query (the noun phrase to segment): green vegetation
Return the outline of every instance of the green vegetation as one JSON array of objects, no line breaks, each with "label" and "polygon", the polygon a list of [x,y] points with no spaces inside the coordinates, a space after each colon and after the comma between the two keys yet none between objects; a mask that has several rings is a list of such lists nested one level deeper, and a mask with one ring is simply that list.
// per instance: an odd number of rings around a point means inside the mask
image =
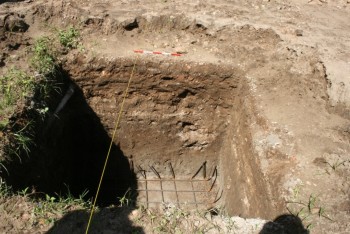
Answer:
[{"label": "green vegetation", "polygon": [[[326,163],[328,164],[333,171],[336,171],[338,167],[339,168],[341,166],[347,166],[344,164],[349,163],[350,163],[350,160],[341,160],[337,159],[336,161],[332,162],[331,163],[327,161]],[[329,174],[331,174],[328,171],[328,170],[325,171]]]},{"label": "green vegetation", "polygon": [[[33,96],[36,85],[35,78],[20,70],[15,68],[12,68],[4,75],[0,77],[0,96],[2,97],[0,100],[0,131],[4,131],[7,127],[9,123],[9,118],[13,113],[18,103],[24,102],[29,97]],[[20,155],[23,153],[29,155],[30,150],[30,146],[33,142],[31,135],[27,132],[32,122],[29,122],[19,130],[14,130],[7,135],[7,139],[9,139],[9,144],[7,147],[7,152],[10,157],[13,155],[17,156],[20,161],[21,161]],[[7,169],[1,161],[0,163],[0,167],[4,169],[8,173]]]},{"label": "green vegetation", "polygon": [[57,35],[52,36],[47,36],[39,38],[34,44],[32,49],[33,55],[31,59],[31,64],[34,69],[40,74],[45,76],[54,74],[57,70],[58,62],[58,56],[63,52],[61,47],[59,48],[58,44],[62,45],[64,48],[71,49],[77,48],[79,44],[79,32],[75,27],[71,27],[65,30],[59,30]]},{"label": "green vegetation", "polygon": [[325,207],[321,205],[321,201],[320,201],[319,197],[312,194],[309,197],[308,201],[304,202],[300,201],[291,201],[287,202],[287,210],[292,214],[299,217],[304,222],[309,222],[306,226],[309,230],[313,227],[313,223],[311,221],[312,218],[317,217],[321,218],[322,217],[327,219],[331,221],[334,221],[326,214],[326,210]]},{"label": "green vegetation", "polygon": [[37,40],[34,44],[32,49],[33,55],[31,59],[31,64],[34,69],[41,74],[45,76],[49,75],[56,72],[57,66],[57,53],[55,49],[52,45],[53,45],[53,40],[48,37],[42,37]]},{"label": "green vegetation", "polygon": [[44,199],[38,200],[37,204],[33,210],[33,215],[38,219],[43,221],[47,224],[52,223],[69,211],[74,208],[81,208],[85,209],[90,206],[90,202],[83,201],[87,193],[85,190],[78,198],[73,197],[69,192],[66,196],[62,196],[58,195],[54,196],[50,196],[46,194]]},{"label": "green vegetation", "polygon": [[[28,51],[30,56],[29,61],[31,72],[22,70],[16,67],[11,68],[0,77],[0,140],[3,145],[0,151],[0,169],[1,175],[11,174],[7,167],[7,160],[11,161],[17,158],[21,164],[24,159],[24,155],[29,156],[33,146],[36,146],[34,142],[36,125],[40,122],[44,121],[47,115],[50,111],[47,103],[55,92],[61,92],[59,80],[64,79],[60,77],[59,69],[61,61],[59,58],[69,50],[79,47],[79,32],[76,28],[70,27],[65,30],[60,30],[56,33],[48,36],[41,37],[35,41]],[[0,199],[23,201],[28,199],[29,203],[28,207],[30,211],[27,217],[30,222],[34,225],[42,223],[49,224],[60,218],[69,211],[76,209],[88,209],[92,204],[84,200],[87,193],[86,191],[76,198],[70,192],[68,188],[68,193],[64,195],[59,194],[53,195],[42,194],[37,192],[33,189],[27,188],[15,193],[12,188],[5,183],[0,176]],[[122,205],[129,205],[129,199],[126,194],[121,200]],[[17,117],[11,119],[12,115]]]},{"label": "green vegetation", "polygon": [[77,48],[79,44],[79,38],[78,40],[79,34],[79,33],[77,29],[73,27],[70,27],[66,30],[60,30],[58,34],[60,44],[65,47],[70,49]]},{"label": "green vegetation", "polygon": [[0,119],[0,131],[3,131],[6,127],[9,121],[7,120],[9,119]]},{"label": "green vegetation", "polygon": [[12,188],[9,186],[0,178],[0,196],[2,197],[6,197],[11,195],[12,193]]},{"label": "green vegetation", "polygon": [[[17,157],[21,164],[24,155],[29,156],[31,150],[34,145],[35,129],[35,125],[39,122],[44,120],[49,110],[47,102],[55,91],[60,93],[59,72],[60,60],[59,56],[65,53],[69,49],[77,48],[79,41],[78,39],[79,33],[77,29],[71,27],[66,30],[61,30],[56,34],[42,37],[36,40],[29,50],[30,57],[29,61],[34,74],[15,68],[9,69],[4,75],[0,76],[0,133],[2,138],[4,158],[0,158],[0,171],[10,173],[6,167],[4,162],[5,158],[10,160]],[[24,198],[35,197],[32,201],[34,205],[30,216],[33,222],[40,222],[51,223],[74,207],[85,208],[90,207],[90,202],[83,201],[88,192],[85,192],[76,199],[68,190],[68,194],[62,196],[57,194],[54,196],[45,195],[44,198],[36,199],[43,196],[35,191],[31,192],[26,188],[16,194],[0,177],[0,197],[7,197],[15,199],[19,196]],[[10,117],[15,113],[18,106],[26,108],[18,110],[26,113],[18,120],[10,121]]]},{"label": "green vegetation", "polygon": [[[8,116],[8,114],[12,114],[13,110],[14,110],[17,103],[32,95],[34,90],[35,84],[35,79],[31,76],[20,70],[15,68],[12,68],[4,75],[0,77],[0,96],[2,97],[0,100],[0,116]],[[7,122],[5,119],[1,119],[1,123],[0,125],[2,129]]]},{"label": "green vegetation", "polygon": [[118,197],[119,202],[119,206],[122,207],[129,207],[132,203],[133,205],[133,200],[131,194],[131,192],[130,187],[125,193],[123,196],[124,197]]},{"label": "green vegetation", "polygon": [[[47,103],[54,92],[60,93],[59,72],[60,61],[59,56],[63,54],[68,49],[77,48],[79,41],[78,39],[79,33],[77,29],[71,27],[65,30],[60,30],[56,33],[49,36],[44,36],[36,40],[31,47],[29,51],[30,56],[29,60],[31,67],[35,72],[31,74],[17,68],[10,68],[4,75],[0,76],[0,134],[2,134],[5,152],[5,156],[9,159],[13,156],[17,156],[20,162],[22,154],[29,156],[30,150],[34,144],[35,128],[35,124],[45,119],[50,110]],[[19,105],[23,107],[23,104],[27,106],[24,108],[32,114],[26,114],[28,119],[23,119],[18,122],[15,121],[10,123],[9,119],[15,112],[15,110]],[[0,158],[0,168],[7,170],[3,162],[4,158]]]},{"label": "green vegetation", "polygon": [[30,122],[21,129],[13,134],[13,136],[15,140],[16,145],[12,151],[19,159],[21,162],[20,154],[21,156],[23,152],[24,153],[28,156],[29,156],[30,150],[30,146],[34,144],[31,136],[28,130],[30,128],[31,122]]},{"label": "green vegetation", "polygon": [[[77,209],[85,209],[90,206],[90,202],[83,201],[85,196],[86,196],[87,192],[83,192],[78,198],[73,197],[69,190],[68,193],[63,196],[56,194],[56,196],[51,196],[45,193],[43,198],[34,199],[29,203],[26,204],[27,208],[30,213],[30,219],[33,224],[38,223],[50,224],[60,218],[65,214],[72,210]],[[21,201],[20,197],[27,199],[33,196],[41,195],[28,189],[30,188],[26,188],[18,192],[17,194],[13,192],[12,188],[2,181],[0,177],[0,197],[2,198],[6,197],[9,199],[13,199]]]}]

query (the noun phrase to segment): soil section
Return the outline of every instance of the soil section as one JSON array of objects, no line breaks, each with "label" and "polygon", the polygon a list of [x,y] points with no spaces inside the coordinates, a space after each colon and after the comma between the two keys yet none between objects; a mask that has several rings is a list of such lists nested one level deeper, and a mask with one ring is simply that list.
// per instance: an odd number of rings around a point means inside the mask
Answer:
[{"label": "soil section", "polygon": [[148,173],[153,174],[149,166],[153,166],[161,175],[171,177],[168,162],[172,164],[173,169],[180,178],[190,178],[205,161],[208,168],[218,167],[220,182],[218,186],[223,192],[222,203],[230,214],[246,216],[268,216],[272,212],[276,211],[276,207],[271,206],[270,198],[266,186],[270,186],[262,178],[257,159],[253,154],[248,120],[246,119],[247,109],[253,108],[243,101],[248,98],[247,88],[241,70],[237,68],[210,64],[183,63],[167,60],[163,61],[142,59],[130,60],[116,60],[108,61],[103,59],[87,61],[78,57],[71,61],[69,67],[72,78],[82,89],[90,106],[96,112],[104,126],[111,136],[123,92],[129,79],[134,63],[136,68],[125,104],[122,122],[118,131],[118,137],[115,142],[122,150],[136,168],[140,165]]}]

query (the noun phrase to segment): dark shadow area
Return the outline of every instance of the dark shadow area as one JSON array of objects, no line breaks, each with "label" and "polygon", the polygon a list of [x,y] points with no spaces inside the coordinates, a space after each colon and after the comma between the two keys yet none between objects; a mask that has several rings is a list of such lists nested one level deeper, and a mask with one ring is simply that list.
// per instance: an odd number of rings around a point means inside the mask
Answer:
[{"label": "dark shadow area", "polygon": [[0,0],[0,4],[8,2],[22,2],[26,0]]},{"label": "dark shadow area", "polygon": [[274,221],[267,222],[263,227],[259,234],[308,234],[309,232],[303,225],[301,219],[297,216],[289,214],[283,214],[274,219]]},{"label": "dark shadow area", "polygon": [[[130,233],[137,234],[143,234],[144,232],[142,227],[133,226],[127,216],[131,213],[132,209],[127,207],[121,208],[105,208],[98,212],[94,214],[89,230],[88,234],[101,233],[105,233],[126,234]],[[81,234],[85,233],[89,217],[89,213],[85,211],[80,210],[78,211],[74,211],[66,215],[61,219],[55,223],[53,227],[46,234],[60,234],[64,233],[75,234]]]},{"label": "dark shadow area", "polygon": [[[77,197],[85,191],[89,191],[85,198],[90,199],[95,195],[108,149],[110,145],[111,139],[101,123],[99,118],[86,101],[82,91],[78,86],[72,84],[67,73],[61,71],[64,84],[61,93],[48,102],[51,110],[55,110],[61,103],[69,86],[74,87],[74,92],[61,110],[54,115],[52,112],[43,122],[36,122],[35,131],[35,140],[29,155],[20,155],[21,161],[15,160],[6,163],[6,167],[9,173],[8,175],[2,175],[5,179],[8,185],[11,185],[15,191],[20,191],[28,187],[29,191],[33,190],[35,195],[39,196],[43,194],[57,195],[57,194],[65,196],[68,192]],[[135,175],[130,168],[129,162],[121,150],[117,145],[113,144],[97,203],[100,206],[107,206],[111,204],[118,204],[119,198],[124,196],[128,190],[135,191],[136,185],[136,179]]]}]

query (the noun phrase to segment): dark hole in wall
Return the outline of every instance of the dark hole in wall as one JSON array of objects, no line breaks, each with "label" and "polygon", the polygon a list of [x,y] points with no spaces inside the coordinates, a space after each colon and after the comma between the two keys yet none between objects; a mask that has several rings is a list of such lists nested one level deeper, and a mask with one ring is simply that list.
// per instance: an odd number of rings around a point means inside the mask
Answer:
[{"label": "dark hole in wall", "polygon": [[124,28],[126,31],[133,31],[131,30],[135,29],[139,27],[139,25],[136,19],[134,21],[125,25]]},{"label": "dark hole in wall", "polygon": [[[111,140],[98,117],[91,108],[86,101],[82,91],[78,86],[74,84],[74,93],[64,107],[57,115],[46,121],[41,126],[37,126],[37,132],[35,140],[35,144],[29,156],[20,156],[23,158],[22,162],[14,160],[5,164],[10,174],[5,178],[7,183],[13,187],[15,191],[19,191],[25,188],[35,188],[35,191],[41,193],[66,195],[68,191],[73,195],[78,197],[86,190],[90,191],[86,197],[88,199],[94,196],[98,185],[102,170]],[[111,151],[106,169],[97,204],[101,206],[105,206],[118,203],[119,197],[123,197],[130,188],[135,192],[136,178],[130,167],[128,160],[124,155],[119,146],[112,144]],[[62,98],[65,92],[63,92],[60,98]],[[55,106],[49,109],[55,109]]]},{"label": "dark hole in wall", "polygon": [[195,93],[187,89],[185,89],[185,90],[178,94],[178,97],[183,99],[187,97],[189,95],[195,95]]}]

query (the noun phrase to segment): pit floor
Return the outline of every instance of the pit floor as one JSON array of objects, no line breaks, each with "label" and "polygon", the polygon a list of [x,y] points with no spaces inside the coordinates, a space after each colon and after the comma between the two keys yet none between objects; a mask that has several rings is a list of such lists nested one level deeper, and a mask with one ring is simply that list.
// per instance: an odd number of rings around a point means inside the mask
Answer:
[{"label": "pit floor", "polygon": [[175,175],[163,177],[157,172],[153,172],[139,171],[137,180],[138,182],[137,191],[138,195],[137,200],[137,204],[150,208],[158,208],[163,205],[174,205],[180,208],[184,208],[187,210],[206,210],[215,207],[221,197],[219,186],[217,184],[218,175],[216,168],[208,177],[198,174],[201,169],[192,177],[176,176]]}]

